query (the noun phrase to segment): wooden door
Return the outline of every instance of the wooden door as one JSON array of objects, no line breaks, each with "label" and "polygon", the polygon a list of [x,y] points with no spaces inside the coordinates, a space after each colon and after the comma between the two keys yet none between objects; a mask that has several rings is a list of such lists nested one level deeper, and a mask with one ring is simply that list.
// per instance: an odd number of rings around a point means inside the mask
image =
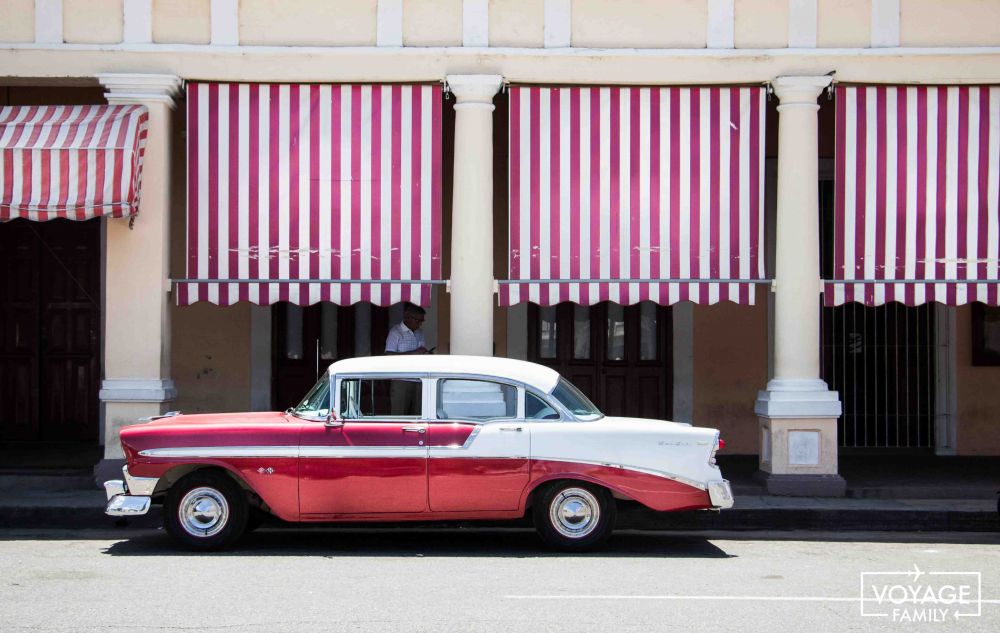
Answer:
[{"label": "wooden door", "polygon": [[81,222],[58,220],[41,223],[16,220],[0,225],[0,333],[0,439],[32,441],[94,441],[98,440],[100,364],[100,219]]},{"label": "wooden door", "polygon": [[554,368],[576,385],[606,414],[663,419],[669,419],[672,414],[672,371],[670,337],[672,332],[669,309],[647,302],[632,306],[604,303],[589,307],[566,303],[547,308],[532,305],[529,310],[529,359]]}]

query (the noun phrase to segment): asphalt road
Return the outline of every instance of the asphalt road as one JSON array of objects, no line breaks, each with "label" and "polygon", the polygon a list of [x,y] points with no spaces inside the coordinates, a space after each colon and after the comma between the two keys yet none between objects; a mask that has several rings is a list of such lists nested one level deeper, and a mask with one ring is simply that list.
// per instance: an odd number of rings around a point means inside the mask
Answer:
[{"label": "asphalt road", "polygon": [[[125,528],[111,531],[0,531],[0,631],[240,631],[273,633],[287,631],[538,631],[596,632],[607,631],[891,631],[1000,631],[1000,534],[617,533],[605,551],[584,555],[558,555],[543,550],[533,533],[523,530],[264,530],[250,536],[236,552],[202,555],[177,551],[162,531]],[[892,586],[921,587],[923,602],[901,604],[895,618],[938,618],[942,608],[951,609],[944,622],[913,622],[861,616],[861,572],[911,572],[909,575],[867,575],[871,596],[904,595]],[[971,576],[930,572],[981,572],[981,604],[944,605],[949,596],[943,585],[966,586]],[[870,597],[863,607],[870,613],[888,611],[893,604]],[[954,618],[954,608],[974,614],[979,607],[982,615]]]}]

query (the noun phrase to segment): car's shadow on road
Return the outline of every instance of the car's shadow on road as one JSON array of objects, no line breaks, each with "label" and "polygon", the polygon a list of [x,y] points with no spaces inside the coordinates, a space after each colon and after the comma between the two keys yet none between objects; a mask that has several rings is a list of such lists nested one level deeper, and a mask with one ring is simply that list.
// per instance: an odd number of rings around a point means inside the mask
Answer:
[{"label": "car's shadow on road", "polygon": [[392,557],[480,557],[519,558],[565,556],[569,555],[595,557],[728,558],[732,557],[716,545],[699,536],[629,533],[615,534],[602,548],[593,552],[566,554],[547,549],[533,531],[512,529],[500,530],[476,529],[429,530],[385,529],[364,530],[340,529],[264,529],[245,536],[232,550],[202,554],[182,549],[162,530],[129,535],[127,539],[112,544],[104,553],[114,556],[192,556],[259,557],[263,556]]}]

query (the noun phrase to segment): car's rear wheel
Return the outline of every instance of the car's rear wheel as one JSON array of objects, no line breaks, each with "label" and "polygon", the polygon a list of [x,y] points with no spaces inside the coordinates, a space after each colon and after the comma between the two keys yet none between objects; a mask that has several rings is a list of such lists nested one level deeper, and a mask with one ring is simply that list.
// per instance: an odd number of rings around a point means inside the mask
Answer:
[{"label": "car's rear wheel", "polygon": [[581,482],[567,481],[551,484],[543,490],[533,506],[534,525],[541,538],[551,547],[565,551],[583,551],[595,548],[604,542],[613,531],[616,518],[616,504],[610,492],[605,488]]},{"label": "car's rear wheel", "polygon": [[167,531],[188,548],[205,551],[225,549],[233,545],[244,532],[248,517],[248,506],[244,492],[231,478],[222,473],[210,471],[197,471],[184,477],[172,486],[167,494],[164,507],[164,524]]}]

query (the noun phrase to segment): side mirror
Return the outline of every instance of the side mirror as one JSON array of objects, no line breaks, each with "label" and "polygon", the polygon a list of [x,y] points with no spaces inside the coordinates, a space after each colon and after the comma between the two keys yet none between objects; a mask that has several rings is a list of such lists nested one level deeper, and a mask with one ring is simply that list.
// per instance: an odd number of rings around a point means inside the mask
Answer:
[{"label": "side mirror", "polygon": [[329,414],[328,414],[324,423],[326,427],[331,428],[339,428],[344,426],[343,421],[338,420],[336,412],[331,410]]}]

